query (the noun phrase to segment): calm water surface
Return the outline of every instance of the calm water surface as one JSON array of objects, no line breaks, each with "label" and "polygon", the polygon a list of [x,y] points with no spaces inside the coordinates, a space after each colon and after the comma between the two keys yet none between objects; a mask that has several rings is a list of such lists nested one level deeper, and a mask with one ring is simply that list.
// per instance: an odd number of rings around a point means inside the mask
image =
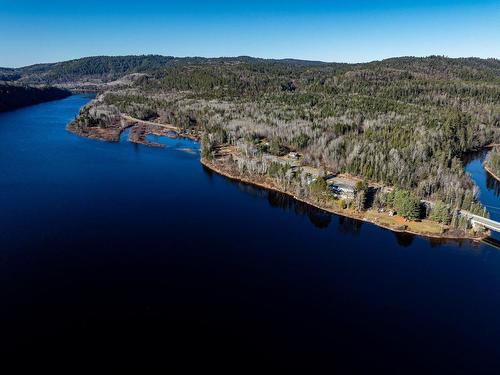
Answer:
[{"label": "calm water surface", "polygon": [[[491,218],[500,222],[500,183],[483,169],[483,164],[488,152],[489,151],[485,150],[480,152],[472,153],[468,158],[466,166],[466,170],[471,176],[474,181],[479,188],[479,198],[484,206],[488,209]],[[500,241],[500,234],[496,232],[492,233],[492,237]]]},{"label": "calm water surface", "polygon": [[[65,126],[91,97],[79,95],[58,101],[0,114],[0,310],[2,353],[8,358],[72,359],[72,364],[85,363],[100,358],[117,364],[161,367],[232,366],[235,372],[263,364],[262,371],[271,367],[317,373],[317,368],[408,373],[421,371],[465,373],[498,373],[500,369],[500,252],[489,246],[466,241],[442,243],[422,238],[396,234],[374,226],[324,213],[295,202],[286,197],[230,181],[207,171],[200,165],[197,144],[186,140],[161,139],[166,148],[150,148],[125,142],[111,144],[77,137],[65,131]],[[481,188],[481,197],[490,207],[500,206],[494,185],[488,185],[477,161],[467,166]]]}]

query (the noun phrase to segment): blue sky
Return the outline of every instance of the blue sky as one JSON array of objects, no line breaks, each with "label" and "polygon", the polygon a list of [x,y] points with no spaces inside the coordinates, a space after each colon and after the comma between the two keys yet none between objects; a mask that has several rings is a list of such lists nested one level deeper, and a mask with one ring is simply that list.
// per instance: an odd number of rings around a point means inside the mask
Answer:
[{"label": "blue sky", "polygon": [[47,1],[0,0],[0,66],[15,67],[44,62],[52,62],[93,55],[156,54],[180,56],[229,56],[246,55],[270,58],[283,58],[288,57],[315,60],[346,62],[359,62],[404,55],[423,56],[435,54],[453,57],[471,56],[500,58],[500,0],[412,1],[330,1],[314,0],[192,1],[129,1],[125,0]]}]

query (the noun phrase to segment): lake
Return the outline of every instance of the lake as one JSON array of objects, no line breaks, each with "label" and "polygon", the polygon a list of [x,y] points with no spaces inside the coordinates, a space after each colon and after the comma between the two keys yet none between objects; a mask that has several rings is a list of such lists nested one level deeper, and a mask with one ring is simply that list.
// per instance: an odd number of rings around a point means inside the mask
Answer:
[{"label": "lake", "polygon": [[[201,167],[197,144],[189,140],[163,138],[164,148],[151,148],[124,141],[114,144],[81,138],[67,132],[64,127],[92,97],[85,95],[75,95],[65,99],[0,114],[0,306],[2,352],[5,356],[57,361],[68,360],[74,365],[100,359],[119,366],[192,367],[216,365],[238,373],[249,368],[291,370],[315,373],[317,369],[396,373],[423,372],[498,373],[500,366],[500,252],[489,245],[470,242],[447,242],[394,233],[373,225],[321,212],[280,194],[230,181]],[[478,157],[466,166],[481,187],[481,198],[489,208],[500,206],[496,186],[486,182]]]}]

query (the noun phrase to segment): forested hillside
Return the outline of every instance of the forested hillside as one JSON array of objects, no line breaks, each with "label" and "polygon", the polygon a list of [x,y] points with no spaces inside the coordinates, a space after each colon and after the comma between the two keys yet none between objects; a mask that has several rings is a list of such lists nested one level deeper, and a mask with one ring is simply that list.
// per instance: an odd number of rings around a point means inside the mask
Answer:
[{"label": "forested hillside", "polygon": [[[344,172],[378,183],[403,189],[421,198],[445,201],[450,206],[475,210],[475,187],[462,168],[461,155],[500,140],[500,61],[495,59],[429,57],[425,58],[403,57],[362,64],[339,64],[290,60],[268,60],[245,57],[212,59],[151,56],[127,56],[123,57],[95,57],[54,64],[27,67],[16,71],[24,81],[39,79],[62,83],[68,80],[95,78],[106,81],[117,79],[132,73],[141,73],[137,78],[120,87],[105,87],[98,105],[116,106],[120,112],[141,118],[155,119],[185,128],[196,128],[205,134],[204,150],[208,156],[221,144],[235,145],[248,158],[247,173],[261,173],[268,168],[262,165],[261,156],[266,154],[279,155],[293,150],[303,155],[301,163],[334,172]],[[100,127],[103,122],[99,119],[88,123]]]},{"label": "forested hillside", "polygon": [[[500,64],[499,60],[457,59],[430,57],[393,59],[365,64],[291,64],[261,60],[184,64],[157,70],[142,79],[135,88],[105,93],[104,102],[116,106],[122,111],[136,116],[161,117],[182,127],[201,126],[208,135],[210,150],[225,142],[251,149],[253,156],[265,153],[278,154],[293,150],[303,154],[305,163],[337,172],[346,172],[388,185],[410,190],[420,197],[433,197],[457,206],[470,206],[474,196],[474,186],[464,172],[460,157],[464,153],[500,139]],[[249,163],[249,169],[258,164]]]},{"label": "forested hillside", "polygon": [[70,91],[52,87],[41,87],[41,88],[8,84],[0,83],[0,112],[11,110],[22,107],[49,101],[64,98],[70,95]]},{"label": "forested hillside", "polygon": [[17,80],[21,78],[21,75],[15,71],[15,69],[4,68],[0,68],[0,82],[3,81],[13,81]]},{"label": "forested hillside", "polygon": [[118,79],[126,75],[136,73],[153,73],[165,68],[178,66],[195,65],[217,65],[246,63],[251,64],[259,62],[268,65],[308,66],[315,65],[326,65],[325,63],[290,59],[280,60],[267,60],[248,57],[224,58],[209,58],[191,57],[179,58],[170,56],[148,55],[141,56],[103,56],[89,57],[56,63],[33,65],[15,69],[0,68],[0,81],[13,79],[20,80],[26,83],[65,84],[69,82],[74,83],[79,81],[98,80],[102,82],[107,82]]}]

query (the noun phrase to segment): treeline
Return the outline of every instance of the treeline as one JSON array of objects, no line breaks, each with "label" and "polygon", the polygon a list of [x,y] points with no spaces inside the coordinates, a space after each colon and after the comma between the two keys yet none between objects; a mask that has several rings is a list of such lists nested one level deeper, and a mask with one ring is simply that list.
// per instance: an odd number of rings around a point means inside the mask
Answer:
[{"label": "treeline", "polygon": [[62,99],[72,94],[69,91],[53,87],[32,87],[0,83],[0,112],[11,110],[23,107],[53,100]]}]

